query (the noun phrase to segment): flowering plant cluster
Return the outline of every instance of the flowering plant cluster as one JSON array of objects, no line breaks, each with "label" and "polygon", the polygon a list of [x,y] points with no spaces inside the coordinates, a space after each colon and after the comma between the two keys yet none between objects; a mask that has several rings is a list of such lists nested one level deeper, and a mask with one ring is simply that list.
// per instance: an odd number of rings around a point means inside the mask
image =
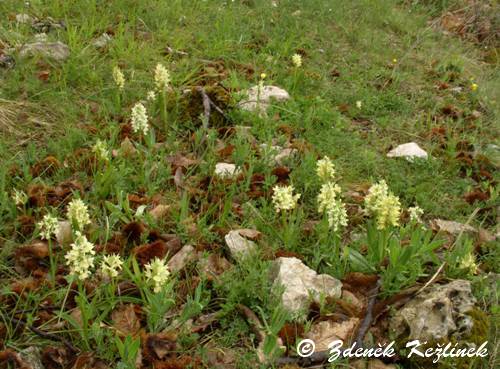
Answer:
[{"label": "flowering plant cluster", "polygon": [[343,202],[340,197],[341,189],[339,185],[335,184],[335,166],[329,157],[326,156],[317,162],[316,171],[317,175],[323,183],[317,198],[318,206],[318,212],[327,216],[329,227],[333,229],[335,232],[339,231],[341,227],[346,227],[348,223],[347,211]]},{"label": "flowering plant cluster", "polygon": [[[192,26],[212,26],[218,14],[245,16],[270,12],[257,6],[190,3],[167,8],[152,1],[125,9],[127,4],[113,6],[110,14],[126,14],[117,20],[99,17],[97,27],[75,31],[73,26],[50,34],[51,42],[62,37],[71,46],[85,42],[84,55],[75,46],[67,63],[51,63],[49,70],[31,71],[33,64],[44,68],[51,55],[30,53],[29,46],[7,89],[7,131],[24,143],[25,132],[17,133],[16,122],[26,120],[30,138],[32,125],[44,127],[55,135],[66,127],[53,125],[53,120],[68,123],[79,120],[62,138],[39,147],[30,143],[25,152],[7,160],[0,174],[1,236],[6,241],[2,296],[6,319],[0,322],[0,330],[12,349],[41,345],[41,361],[89,362],[88,367],[144,368],[196,364],[216,365],[195,342],[234,347],[249,333],[248,324],[256,321],[250,310],[257,308],[265,333],[256,340],[256,358],[237,348],[246,355],[236,366],[270,366],[289,361],[279,338],[285,326],[307,324],[306,333],[321,327],[321,317],[344,313],[351,301],[390,300],[395,293],[432,284],[436,276],[445,278],[480,273],[493,257],[480,228],[465,246],[470,228],[441,237],[445,231],[437,219],[424,227],[423,219],[432,219],[412,199],[430,210],[449,200],[461,209],[438,209],[439,217],[466,216],[471,201],[485,210],[470,217],[472,222],[490,227],[490,205],[498,196],[484,172],[491,172],[489,161],[476,159],[459,167],[462,178],[449,190],[449,177],[456,177],[456,165],[432,179],[430,172],[455,159],[453,149],[461,132],[445,125],[454,118],[486,125],[491,119],[481,97],[483,87],[462,78],[470,68],[459,60],[442,60],[427,67],[432,73],[420,87],[439,91],[439,106],[428,106],[427,93],[414,100],[420,110],[434,118],[431,125],[412,127],[410,135],[393,134],[381,141],[371,123],[381,121],[385,132],[415,116],[406,98],[394,95],[399,74],[406,78],[414,62],[403,55],[400,61],[369,50],[375,65],[355,66],[350,58],[334,57],[331,43],[319,41],[332,28],[320,25],[312,39],[292,37],[279,44],[279,34],[319,15],[297,5],[280,8],[281,1],[270,1],[275,31],[257,19],[258,34],[248,37],[230,22],[219,25],[231,37],[197,37],[195,46],[188,43],[201,32]],[[399,161],[384,152],[389,143],[423,135],[429,127],[440,145],[425,145],[432,153],[425,162]],[[21,90],[34,97],[38,88],[62,93],[40,95],[36,102],[50,105],[50,99],[79,97],[73,108],[47,115],[18,96],[16,82],[20,77],[28,84]],[[7,30],[19,31],[26,41],[32,36],[34,23],[17,7],[13,7]],[[434,205],[422,190],[436,183],[436,191],[448,194]],[[379,316],[377,338],[390,333],[390,315]],[[488,158],[495,150],[486,142],[473,140],[475,151]],[[168,18],[176,34],[167,34],[156,26]],[[112,64],[88,63],[77,67],[83,56]],[[364,184],[371,172],[385,175]],[[51,13],[51,8],[37,6],[39,14]],[[419,183],[407,193],[403,183]],[[363,313],[377,315],[371,303]],[[293,302],[289,291],[300,284]],[[146,71],[140,66],[142,58],[150,65]],[[363,140],[372,143],[358,152]],[[330,156],[316,155],[321,150],[329,151]],[[462,190],[472,191],[459,201]],[[290,19],[278,15],[293,11]],[[17,354],[7,353],[17,363]]]},{"label": "flowering plant cluster", "polygon": [[170,72],[162,64],[158,63],[155,69],[154,78],[157,90],[161,92],[165,91],[169,85],[171,81]]},{"label": "flowering plant cluster", "polygon": [[408,211],[410,219],[411,222],[420,223],[422,223],[422,219],[421,218],[424,212],[420,207],[416,205],[417,206],[410,207],[409,206]]},{"label": "flowering plant cluster", "polygon": [[92,148],[92,151],[96,156],[98,159],[106,162],[109,161],[109,154],[110,156],[109,150],[106,145],[106,143],[98,139]]},{"label": "flowering plant cluster", "polygon": [[67,208],[67,217],[74,227],[80,230],[83,229],[86,225],[90,224],[90,218],[87,207],[84,202],[80,199],[73,199],[69,204]]},{"label": "flowering plant cluster", "polygon": [[75,233],[75,241],[70,245],[71,249],[65,256],[65,258],[70,269],[70,274],[76,276],[78,279],[83,280],[87,279],[90,275],[90,271],[94,264],[94,258],[95,252],[93,244],[87,240],[86,236],[77,231]]},{"label": "flowering plant cluster", "polygon": [[328,182],[323,184],[318,195],[317,202],[318,200],[318,212],[321,214],[326,214],[329,226],[331,228],[336,232],[342,227],[346,227],[348,222],[347,212],[344,204],[339,196],[341,191],[339,186],[330,182]]},{"label": "flowering plant cluster", "polygon": [[302,65],[302,56],[299,54],[294,54],[292,57],[292,61],[293,65],[297,68],[300,68]]},{"label": "flowering plant cluster", "polygon": [[[72,226],[73,238],[69,251],[65,254],[66,264],[69,269],[69,274],[82,281],[90,277],[95,264],[96,251],[93,243],[89,241],[83,233],[83,228],[91,222],[87,205],[80,199],[73,199],[68,205],[66,214],[69,221]],[[170,273],[166,264],[163,259],[156,258],[146,265],[144,274],[148,282],[152,284],[153,290],[156,293],[160,292],[169,279]],[[124,262],[120,256],[116,254],[112,254],[103,256],[99,270],[103,276],[112,279],[118,277],[123,268]],[[49,240],[60,232],[60,223],[57,217],[50,214],[46,214],[41,221],[37,224],[41,238]]]},{"label": "flowering plant cluster", "polygon": [[119,255],[115,254],[111,254],[113,255],[108,255],[104,256],[101,265],[101,272],[106,276],[109,278],[116,278],[119,274],[119,273],[122,269],[123,262]]},{"label": "flowering plant cluster", "polygon": [[40,230],[40,235],[42,239],[44,239],[49,240],[52,236],[57,234],[58,229],[59,225],[59,222],[57,218],[49,214],[46,214],[43,218],[38,224],[38,226]]},{"label": "flowering plant cluster", "polygon": [[272,197],[272,201],[274,205],[276,212],[280,212],[293,210],[296,207],[298,199],[302,196],[299,194],[293,194],[294,190],[293,186],[275,186],[273,189],[274,192]]},{"label": "flowering plant cluster", "polygon": [[[336,183],[336,174],[335,165],[329,157],[326,156],[316,162],[316,173],[321,183],[321,187],[317,199],[318,208],[317,209],[320,214],[326,215],[329,227],[335,232],[348,225],[348,217],[346,207],[341,198],[341,187]],[[365,210],[367,214],[374,217],[376,221],[376,229],[383,230],[389,227],[394,227],[399,226],[401,211],[401,204],[399,198],[390,191],[386,182],[382,180],[371,186],[365,199]],[[293,186],[274,186],[273,191],[272,202],[277,213],[294,210],[302,194],[294,194],[294,190]],[[410,222],[417,223],[422,223],[423,210],[416,205],[408,208]]]},{"label": "flowering plant cluster", "polygon": [[390,226],[398,226],[401,212],[401,205],[398,197],[389,191],[386,181],[382,180],[376,184],[372,185],[365,199],[365,206],[368,213],[376,218],[377,229],[382,230]]},{"label": "flowering plant cluster", "polygon": [[168,268],[164,260],[158,258],[154,258],[151,262],[145,265],[145,275],[147,279],[153,286],[153,290],[155,293],[159,293],[168,280],[170,275]]},{"label": "flowering plant cluster", "polygon": [[26,204],[28,200],[28,198],[27,194],[23,191],[15,189],[14,190],[12,196],[12,198],[17,206],[22,206]]},{"label": "flowering plant cluster", "polygon": [[326,155],[325,157],[317,161],[316,172],[321,181],[325,183],[328,182],[333,181],[335,178],[335,174],[336,174],[334,165],[330,158],[329,159]]},{"label": "flowering plant cluster", "polygon": [[140,132],[145,135],[146,135],[149,130],[148,121],[148,117],[147,112],[145,106],[139,102],[134,105],[132,109],[131,118],[131,123],[132,129],[134,133]]},{"label": "flowering plant cluster", "polygon": [[123,73],[119,67],[117,66],[116,65],[113,69],[112,75],[115,83],[119,90],[123,90],[125,85],[125,78]]}]

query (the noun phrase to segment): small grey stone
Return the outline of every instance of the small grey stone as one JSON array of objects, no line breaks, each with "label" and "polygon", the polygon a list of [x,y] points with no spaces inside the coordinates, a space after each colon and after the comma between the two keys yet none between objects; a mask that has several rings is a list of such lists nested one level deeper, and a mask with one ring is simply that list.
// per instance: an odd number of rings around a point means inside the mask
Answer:
[{"label": "small grey stone", "polygon": [[240,260],[246,257],[252,253],[257,249],[257,244],[252,241],[247,239],[240,234],[238,230],[233,230],[225,235],[225,241],[230,251],[232,257],[236,260]]},{"label": "small grey stone", "polygon": [[241,171],[237,168],[235,164],[229,163],[217,163],[216,165],[214,174],[218,177],[221,178],[233,178],[239,175]]},{"label": "small grey stone", "polygon": [[43,369],[45,368],[41,361],[41,354],[40,349],[34,346],[31,346],[19,352],[20,357],[28,364],[30,369]]},{"label": "small grey stone", "polygon": [[291,148],[284,148],[278,145],[269,145],[263,142],[260,146],[265,157],[270,157],[273,165],[275,164],[282,165],[285,161],[293,156],[298,153],[298,150]]},{"label": "small grey stone", "polygon": [[279,153],[275,155],[274,160],[276,164],[281,165],[287,160],[291,158],[298,153],[298,150],[293,148],[283,148]]},{"label": "small grey stone", "polygon": [[183,269],[189,262],[196,260],[197,255],[194,247],[190,245],[186,245],[181,249],[168,261],[167,265],[169,270],[174,273],[179,271]]},{"label": "small grey stone", "polygon": [[23,57],[39,55],[52,59],[59,61],[63,61],[69,57],[70,53],[69,47],[65,44],[59,41],[55,42],[36,42],[29,44],[23,46],[20,51],[20,55]]},{"label": "small grey stone", "polygon": [[470,113],[469,118],[474,120],[478,119],[482,117],[482,113],[476,110],[474,110]]},{"label": "small grey stone", "polygon": [[32,27],[36,32],[41,33],[47,33],[53,30],[60,29],[66,29],[66,25],[64,21],[57,21],[50,17],[45,18],[47,19],[42,19],[36,20],[33,22]]},{"label": "small grey stone", "polygon": [[0,68],[2,68],[9,69],[14,67],[15,65],[15,60],[12,56],[4,54],[0,55]]},{"label": "small grey stone", "polygon": [[104,33],[96,39],[94,40],[93,45],[94,46],[99,49],[106,47],[108,43],[112,41],[112,37],[107,34],[108,33]]},{"label": "small grey stone", "polygon": [[56,232],[56,236],[57,242],[61,245],[66,245],[72,242],[73,238],[72,231],[72,227],[70,222],[66,220],[64,221],[59,221],[58,223],[58,227]]}]

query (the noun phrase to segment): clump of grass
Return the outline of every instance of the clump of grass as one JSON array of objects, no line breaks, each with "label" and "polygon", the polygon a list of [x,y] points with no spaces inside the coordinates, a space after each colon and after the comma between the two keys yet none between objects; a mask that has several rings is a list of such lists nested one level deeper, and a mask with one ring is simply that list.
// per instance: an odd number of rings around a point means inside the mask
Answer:
[{"label": "clump of grass", "polygon": [[0,99],[0,133],[5,142],[15,146],[25,146],[28,142],[32,143],[37,142],[42,145],[41,139],[61,131],[61,127],[57,127],[56,119],[54,115],[49,113],[37,104],[28,102],[23,102],[12,100]]}]

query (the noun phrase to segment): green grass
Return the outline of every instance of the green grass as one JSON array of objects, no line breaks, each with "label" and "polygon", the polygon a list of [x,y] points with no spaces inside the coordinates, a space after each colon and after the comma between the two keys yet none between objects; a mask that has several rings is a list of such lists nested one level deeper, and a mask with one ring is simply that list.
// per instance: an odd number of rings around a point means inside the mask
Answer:
[{"label": "green grass", "polygon": [[[22,349],[33,345],[44,347],[51,343],[26,331],[18,333],[9,318],[35,319],[44,300],[60,308],[68,288],[62,280],[54,287],[47,282],[20,297],[12,291],[12,281],[29,277],[29,271],[16,269],[19,259],[12,254],[22,245],[33,243],[39,233],[22,231],[23,214],[39,222],[50,206],[15,206],[10,196],[14,189],[26,191],[36,183],[52,188],[65,181],[76,181],[85,191],[79,194],[88,206],[93,223],[85,229],[90,242],[104,245],[129,222],[140,221],[159,233],[175,233],[183,244],[193,244],[201,251],[227,256],[223,234],[233,228],[255,228],[262,232],[259,254],[223,274],[220,280],[203,283],[203,299],[193,315],[221,310],[216,329],[206,335],[180,330],[178,348],[180,352],[203,356],[206,344],[236,352],[239,367],[255,367],[252,331],[237,309],[238,303],[247,305],[272,327],[279,325],[280,317],[267,275],[270,260],[278,249],[300,254],[311,268],[340,278],[351,271],[364,269],[344,257],[349,247],[365,255],[372,271],[388,278],[382,292],[389,296],[433,275],[441,260],[416,250],[412,264],[385,265],[365,251],[378,243],[365,237],[369,227],[353,192],[363,195],[370,185],[384,178],[405,209],[417,204],[424,210],[424,221],[439,218],[469,223],[495,234],[498,208],[498,148],[498,123],[500,75],[498,65],[487,63],[485,46],[444,34],[431,22],[453,3],[352,0],[277,1],[277,8],[269,0],[227,1],[206,0],[30,1],[28,6],[19,1],[9,0],[0,3],[0,47],[17,58],[13,69],[0,69],[0,156],[3,162],[0,171],[0,302],[0,348]],[[53,311],[41,327],[61,334],[79,349],[96,352],[97,357],[109,363],[130,362],[114,339],[114,331],[99,325],[111,326],[110,312],[122,303],[133,303],[147,311],[160,304],[149,299],[150,291],[133,264],[132,247],[147,242],[147,231],[139,242],[127,242],[122,250],[127,270],[120,280],[133,280],[141,294],[119,297],[103,285],[80,295],[95,301],[88,313],[89,329],[79,329],[79,323],[54,329],[54,321],[68,320],[69,311]],[[173,90],[167,94],[168,118],[162,118],[161,103],[145,103],[156,138],[142,141],[137,135],[130,135],[138,151],[130,157],[118,156],[96,165],[89,150],[100,139],[112,150],[119,150],[123,137],[120,127],[129,120],[132,106],[154,88],[154,68],[160,62],[170,70]],[[472,279],[482,309],[494,316],[498,307],[495,289],[485,282],[486,272],[498,273],[498,245],[495,241],[478,245],[474,251],[482,270],[475,276],[459,268],[459,260],[472,250],[459,242],[450,250],[441,247],[435,254],[450,261],[445,271],[447,277]],[[326,155],[333,160],[351,220],[345,231],[324,237],[316,201],[320,185],[315,175],[317,159]],[[291,141],[300,152],[286,164],[291,170],[289,181],[301,195],[299,208],[289,216],[277,216],[271,202],[271,191],[277,181],[268,162],[256,148],[261,143],[284,145]],[[37,57],[23,59],[14,50],[36,38],[32,26],[15,22],[18,13],[64,21],[66,28],[48,31],[48,40],[65,42],[71,50],[70,58],[60,63]],[[267,75],[264,83],[285,88],[292,98],[285,103],[273,104],[266,117],[240,111],[236,106],[242,91],[258,83],[262,72]],[[200,96],[189,97],[182,91],[200,85],[220,91],[216,102],[224,109],[227,120],[213,112],[209,131],[203,130],[199,115],[203,113]],[[194,268],[173,278],[176,315],[182,315],[183,303],[193,296],[199,272]],[[431,156],[427,161],[410,162],[385,157],[390,148],[413,140]],[[171,206],[168,217],[159,221],[137,213],[137,206],[125,200],[130,193],[146,198],[146,214],[157,200]],[[243,168],[243,180],[226,182],[213,180],[213,168],[218,161],[231,161]],[[184,188],[177,188],[174,182],[175,169],[166,158],[178,153],[195,157],[199,162],[184,171]],[[393,252],[414,233],[409,223],[392,233]],[[478,155],[470,166],[456,160],[463,146],[472,145]],[[61,163],[55,171],[33,171],[34,166],[49,155]],[[111,72],[118,65],[127,78],[124,90],[118,93]],[[262,197],[251,198],[253,173],[263,174]],[[490,198],[469,204],[463,195],[481,188]],[[242,134],[224,134],[228,127],[250,126],[254,142]],[[91,43],[104,32],[112,33],[112,41],[102,50]],[[173,321],[147,323],[147,332],[160,331]],[[51,212],[64,220],[65,202],[57,202]],[[303,67],[295,68],[290,58],[297,52],[303,56]],[[235,150],[224,160],[218,150],[231,143]],[[320,221],[313,233],[302,231],[309,220]],[[55,264],[63,266],[65,246],[54,256]],[[178,292],[181,283],[191,283],[186,297]],[[71,295],[68,310],[78,305]],[[404,274],[403,279],[389,279],[396,273]],[[187,54],[168,53],[167,47]],[[46,259],[38,269],[47,271]],[[335,311],[335,306],[325,306],[326,312]],[[481,209],[473,219],[469,219],[476,208]],[[90,304],[80,301],[80,311]],[[68,270],[57,271],[62,278]]]}]

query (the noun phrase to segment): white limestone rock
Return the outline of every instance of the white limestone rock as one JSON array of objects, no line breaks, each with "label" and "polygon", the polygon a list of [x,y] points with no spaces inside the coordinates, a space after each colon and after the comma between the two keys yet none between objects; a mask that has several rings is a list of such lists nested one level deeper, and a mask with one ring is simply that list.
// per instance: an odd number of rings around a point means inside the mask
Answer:
[{"label": "white limestone rock", "polygon": [[19,13],[21,14],[16,14],[16,22],[20,24],[29,24],[33,22],[34,20],[30,15],[23,13]]},{"label": "white limestone rock", "polygon": [[469,225],[463,224],[458,222],[439,219],[433,219],[431,223],[432,228],[437,231],[442,231],[454,235],[458,235],[461,233],[466,233],[473,234],[479,232],[475,228]]},{"label": "white limestone rock", "polygon": [[313,340],[316,345],[315,351],[328,351],[330,342],[337,340],[347,341],[350,337],[358,324],[360,319],[355,317],[341,322],[337,322],[329,320],[322,321],[312,324],[310,331],[306,334],[306,338]]},{"label": "white limestone rock", "polygon": [[419,145],[413,142],[409,142],[411,143],[406,143],[398,146],[387,153],[387,157],[405,157],[408,161],[412,161],[416,158],[428,159],[428,155],[426,151],[419,147]]},{"label": "white limestone rock", "polygon": [[247,98],[241,101],[238,106],[243,110],[261,113],[265,113],[273,101],[287,101],[290,97],[287,91],[276,86],[269,85],[263,87],[259,95],[259,86],[257,85],[252,87],[246,92]]},{"label": "white limestone rock", "polygon": [[218,177],[228,179],[237,177],[241,172],[236,166],[235,164],[229,163],[217,163],[216,165],[214,174]]},{"label": "white limestone rock", "polygon": [[452,334],[456,336],[465,335],[469,332],[473,324],[472,318],[465,314],[473,309],[476,301],[471,291],[471,285],[470,281],[464,280],[456,280],[444,285],[434,285],[411,300],[395,313],[394,317],[390,321],[390,329],[399,337],[408,332],[408,339],[424,341],[439,340],[449,338]]},{"label": "white limestone rock", "polygon": [[232,257],[236,260],[241,260],[256,251],[257,247],[256,243],[244,237],[240,234],[239,230],[233,230],[225,235],[225,241],[230,251]]},{"label": "white limestone rock", "polygon": [[273,288],[278,289],[283,287],[282,303],[285,309],[294,314],[298,313],[307,309],[311,301],[320,302],[321,297],[340,298],[342,285],[340,281],[329,275],[323,274],[319,275],[313,270],[308,267],[299,259],[292,257],[280,257],[274,261],[271,270],[271,279],[273,282]]}]

